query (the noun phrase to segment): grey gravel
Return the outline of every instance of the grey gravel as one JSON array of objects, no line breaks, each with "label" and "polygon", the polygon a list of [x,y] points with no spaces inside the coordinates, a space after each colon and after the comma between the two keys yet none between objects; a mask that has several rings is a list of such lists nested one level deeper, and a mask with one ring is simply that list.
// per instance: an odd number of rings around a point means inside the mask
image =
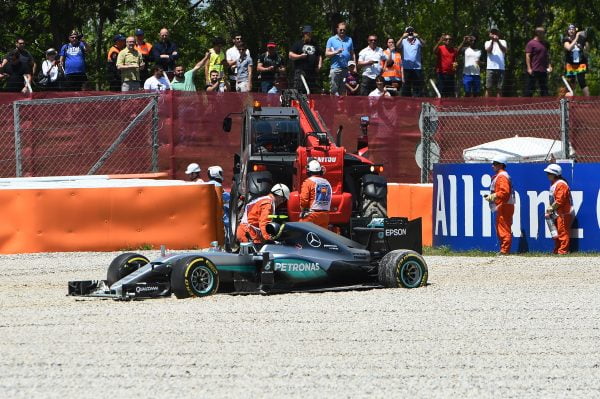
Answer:
[{"label": "grey gravel", "polygon": [[[267,296],[241,296],[219,295],[203,299],[164,299],[132,302],[66,297],[67,280],[102,278],[115,253],[67,253],[0,256],[0,398],[91,397],[169,397],[186,398],[213,397],[463,397],[600,397],[600,259],[591,257],[505,257],[485,258],[463,257],[428,257],[430,286],[413,290],[393,289],[317,294],[290,294]],[[156,252],[143,252],[152,257]]]}]

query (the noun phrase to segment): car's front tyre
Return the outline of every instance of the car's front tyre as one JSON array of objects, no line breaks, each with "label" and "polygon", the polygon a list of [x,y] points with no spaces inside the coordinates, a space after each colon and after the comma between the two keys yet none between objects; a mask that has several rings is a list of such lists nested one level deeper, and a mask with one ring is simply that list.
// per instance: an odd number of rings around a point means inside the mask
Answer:
[{"label": "car's front tyre", "polygon": [[388,288],[414,288],[426,286],[428,278],[428,269],[425,261],[423,257],[415,251],[407,250],[394,250],[385,255],[379,263],[378,272],[378,279],[380,284]]},{"label": "car's front tyre", "polygon": [[177,260],[172,268],[171,275],[171,289],[174,295],[179,299],[194,297],[202,297],[212,295],[217,292],[219,285],[219,275],[216,266],[209,260],[201,256],[190,256]]}]

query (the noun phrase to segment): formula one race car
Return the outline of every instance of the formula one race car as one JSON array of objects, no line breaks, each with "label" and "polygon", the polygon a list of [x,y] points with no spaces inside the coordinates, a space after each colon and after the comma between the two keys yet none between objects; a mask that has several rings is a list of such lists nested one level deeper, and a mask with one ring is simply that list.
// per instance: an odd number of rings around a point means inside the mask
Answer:
[{"label": "formula one race car", "polygon": [[250,293],[272,293],[298,291],[319,291],[346,288],[404,287],[409,289],[427,285],[428,271],[426,262],[417,251],[397,248],[410,246],[420,251],[420,219],[410,222],[405,218],[371,219],[367,226],[354,226],[355,237],[359,242],[348,239],[311,223],[299,222],[279,223],[275,221],[268,225],[269,234],[275,238],[258,249],[251,244],[242,244],[239,253],[222,252],[217,249],[165,255],[151,262],[144,256],[133,253],[125,253],[116,257],[109,266],[106,280],[70,281],[68,295],[103,297],[125,300],[169,296],[173,294],[178,298],[199,297],[211,295],[217,292]]}]

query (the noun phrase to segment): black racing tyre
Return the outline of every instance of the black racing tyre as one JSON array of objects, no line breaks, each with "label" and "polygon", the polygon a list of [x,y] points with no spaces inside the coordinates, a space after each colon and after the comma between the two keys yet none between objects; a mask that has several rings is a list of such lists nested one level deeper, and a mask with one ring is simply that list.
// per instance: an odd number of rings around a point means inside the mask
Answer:
[{"label": "black racing tyre", "polygon": [[407,250],[394,250],[385,255],[379,262],[378,273],[378,279],[381,285],[388,288],[414,288],[426,286],[428,278],[428,269],[425,261],[423,257],[415,251]]},{"label": "black racing tyre", "polygon": [[115,258],[108,267],[107,276],[107,280],[109,287],[116,282],[150,262],[145,256],[135,253],[123,253]]},{"label": "black racing tyre", "polygon": [[212,295],[216,293],[219,287],[219,275],[216,266],[209,260],[201,256],[188,256],[175,262],[171,272],[171,289],[173,293],[178,299],[182,299],[192,297],[200,297]]}]

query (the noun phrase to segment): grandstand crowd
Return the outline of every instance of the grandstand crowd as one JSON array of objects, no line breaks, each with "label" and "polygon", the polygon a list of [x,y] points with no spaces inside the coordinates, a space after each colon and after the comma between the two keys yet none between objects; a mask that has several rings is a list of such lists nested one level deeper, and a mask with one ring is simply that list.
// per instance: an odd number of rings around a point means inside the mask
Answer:
[{"label": "grandstand crowd", "polygon": [[[287,54],[282,54],[277,43],[269,41],[259,54],[252,54],[245,44],[243,34],[232,33],[230,46],[222,37],[215,37],[209,50],[190,69],[178,62],[181,55],[167,28],[160,29],[157,42],[149,43],[142,29],[136,29],[130,37],[119,33],[113,37],[113,45],[107,50],[105,74],[111,91],[164,91],[169,90],[221,92],[226,91],[276,93],[289,86],[304,92],[354,96],[424,96],[425,83],[423,52],[434,51],[436,62],[435,68],[436,78],[430,85],[439,97],[454,97],[462,93],[466,96],[501,96],[505,83],[506,55],[510,50],[524,53],[527,76],[524,96],[549,96],[548,79],[552,71],[564,76],[572,92],[578,87],[585,96],[590,95],[585,75],[588,71],[588,42],[586,32],[571,24],[566,27],[560,49],[564,54],[564,65],[554,67],[550,61],[550,47],[544,27],[538,27],[524,49],[512,49],[498,28],[492,27],[484,40],[470,34],[459,39],[443,33],[436,43],[426,43],[415,28],[408,26],[400,37],[367,36],[364,47],[347,34],[347,25],[342,21],[324,45],[313,40],[313,29],[309,24],[301,28],[301,39],[292,44]],[[89,89],[86,58],[92,49],[79,32],[73,30],[62,47],[46,49],[44,60],[36,60],[28,50],[24,39],[18,36],[14,48],[3,57],[0,69],[0,81],[5,91],[27,93],[33,90],[53,90],[76,91]],[[195,76],[199,70],[205,71],[202,87],[197,88]],[[328,78],[323,82],[321,70],[329,64]]]}]

